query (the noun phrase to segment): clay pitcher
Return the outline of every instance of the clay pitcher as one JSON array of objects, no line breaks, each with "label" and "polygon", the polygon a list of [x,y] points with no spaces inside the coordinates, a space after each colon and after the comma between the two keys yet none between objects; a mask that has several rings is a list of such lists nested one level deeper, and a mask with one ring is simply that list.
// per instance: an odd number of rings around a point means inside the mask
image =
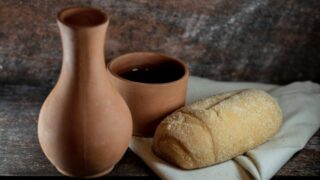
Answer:
[{"label": "clay pitcher", "polygon": [[64,175],[79,177],[95,177],[103,175],[111,171],[114,166],[121,158],[127,149],[132,133],[132,121],[129,109],[122,98],[118,93],[115,88],[111,86],[106,70],[104,54],[104,40],[109,21],[107,16],[98,10],[90,8],[69,8],[59,12],[57,19],[62,39],[63,51],[63,60],[61,72],[58,80],[55,86],[43,104],[39,115],[38,130],[38,137],[42,148],[45,154],[52,164]]}]

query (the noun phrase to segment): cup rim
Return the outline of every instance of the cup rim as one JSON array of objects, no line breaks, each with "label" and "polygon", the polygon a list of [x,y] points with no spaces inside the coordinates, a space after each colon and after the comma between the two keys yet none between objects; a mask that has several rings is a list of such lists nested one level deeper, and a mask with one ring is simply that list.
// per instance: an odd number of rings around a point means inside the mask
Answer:
[{"label": "cup rim", "polygon": [[[184,79],[188,78],[189,74],[189,72],[188,65],[183,61],[179,59],[175,58],[172,57],[162,53],[152,52],[130,52],[132,53],[127,53],[119,56],[113,59],[108,63],[107,68],[111,75],[118,79],[127,83],[133,84],[135,85],[160,86],[164,86],[177,83],[184,80]],[[117,61],[118,61],[125,57],[130,56],[135,56],[139,54],[144,54],[161,56],[169,59],[178,63],[183,67],[184,73],[180,78],[172,81],[161,83],[151,83],[139,82],[126,79],[120,76],[111,69],[111,65]]]},{"label": "cup rim", "polygon": [[[66,26],[74,28],[92,28],[101,26],[109,23],[109,17],[107,14],[100,10],[96,8],[90,7],[86,7],[76,6],[74,7],[69,7],[61,9],[57,14],[56,18],[58,22]],[[102,21],[96,24],[92,25],[79,25],[67,22],[62,18],[64,18],[63,15],[69,11],[71,11],[74,10],[83,11],[88,10],[86,11],[90,10],[98,14],[103,18]]]}]

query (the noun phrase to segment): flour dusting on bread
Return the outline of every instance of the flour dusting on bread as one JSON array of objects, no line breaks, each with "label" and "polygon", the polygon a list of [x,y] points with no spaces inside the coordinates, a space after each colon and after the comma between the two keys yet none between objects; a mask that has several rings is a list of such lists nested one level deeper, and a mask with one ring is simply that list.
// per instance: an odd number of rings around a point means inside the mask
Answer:
[{"label": "flour dusting on bread", "polygon": [[165,118],[158,126],[155,134],[152,148],[154,153],[161,158],[171,163],[184,169],[192,169],[204,167],[225,161],[250,150],[270,139],[278,130],[281,124],[282,118],[282,113],[277,101],[264,91],[253,89],[241,90],[223,93],[195,102],[180,109]]}]

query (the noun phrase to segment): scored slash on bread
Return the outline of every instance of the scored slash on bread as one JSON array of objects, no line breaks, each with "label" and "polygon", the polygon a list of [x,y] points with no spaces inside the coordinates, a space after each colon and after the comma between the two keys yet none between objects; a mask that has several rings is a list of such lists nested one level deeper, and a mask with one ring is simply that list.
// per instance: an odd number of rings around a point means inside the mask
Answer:
[{"label": "scored slash on bread", "polygon": [[198,101],[181,108],[165,118],[157,128],[154,136],[152,148],[154,153],[161,158],[183,169],[192,169],[204,167],[219,163],[233,158],[250,150],[265,142],[272,137],[278,130],[282,121],[282,112],[277,102],[270,95],[263,91],[255,89],[246,89],[237,91],[223,93]]}]

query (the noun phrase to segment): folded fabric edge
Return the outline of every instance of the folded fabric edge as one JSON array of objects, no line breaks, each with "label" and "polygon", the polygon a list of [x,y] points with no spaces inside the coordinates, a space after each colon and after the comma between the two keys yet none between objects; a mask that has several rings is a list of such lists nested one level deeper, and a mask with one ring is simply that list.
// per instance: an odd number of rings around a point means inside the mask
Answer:
[{"label": "folded fabric edge", "polygon": [[[294,82],[287,85],[288,86],[292,86],[290,87],[293,88],[292,94],[297,93],[318,93],[318,89],[320,92],[320,85],[312,82],[310,81],[306,81],[304,82]],[[250,158],[245,156],[242,157],[240,156],[234,159],[240,166],[248,171],[254,178],[258,179],[262,179],[261,172],[259,172],[259,168],[251,169],[249,167],[245,167],[246,165],[250,166],[252,165],[245,164],[245,166],[241,165],[242,164],[239,159],[244,159],[249,158],[250,161],[253,166],[257,166],[254,161],[250,160]],[[166,178],[162,176],[163,172],[156,167],[148,159],[145,159],[145,155],[139,154],[140,152],[141,154],[140,150],[136,150],[135,147],[129,147],[141,158],[142,158],[145,163],[159,176],[163,178]],[[271,93],[272,96],[276,97],[279,95],[278,94],[274,92],[281,88],[286,86],[278,86],[276,85],[272,86],[272,85],[268,88],[267,92]],[[223,83],[225,82],[218,81],[214,81],[197,77],[191,77],[194,78],[192,81],[196,81],[197,79],[209,81],[212,83],[216,82],[217,83]],[[295,86],[301,87],[303,89],[301,90],[297,90]],[[278,168],[280,169],[286,161]],[[304,89],[304,88],[307,87],[311,87],[306,89]],[[228,84],[228,81],[224,83]],[[241,81],[237,83],[241,84]],[[294,153],[290,156],[291,157]],[[306,143],[308,142],[307,140]]]}]

